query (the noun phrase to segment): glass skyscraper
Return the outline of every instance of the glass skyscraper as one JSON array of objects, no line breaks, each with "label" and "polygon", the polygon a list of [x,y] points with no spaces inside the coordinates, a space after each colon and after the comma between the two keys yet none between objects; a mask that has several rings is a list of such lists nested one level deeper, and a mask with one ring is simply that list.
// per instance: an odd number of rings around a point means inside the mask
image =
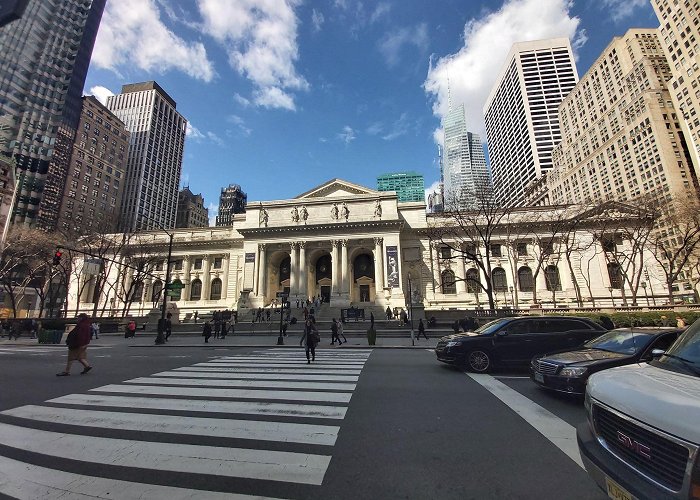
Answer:
[{"label": "glass skyscraper", "polygon": [[490,180],[482,144],[479,135],[467,131],[464,106],[463,104],[457,107],[451,107],[443,122],[444,134],[444,157],[443,162],[444,206],[448,209],[467,209],[472,207],[471,201],[480,190],[490,189]]},{"label": "glass skyscraper", "polygon": [[17,164],[18,192],[12,216],[13,222],[34,225],[47,229],[55,228],[68,171],[70,158],[82,107],[82,92],[97,32],[106,0],[31,0],[21,19],[12,22],[0,29],[0,133],[4,140],[0,142],[1,153],[14,156]]},{"label": "glass skyscraper", "polygon": [[425,189],[423,176],[415,172],[400,172],[385,174],[377,177],[378,191],[396,191],[397,193],[399,202],[419,202],[425,200]]}]

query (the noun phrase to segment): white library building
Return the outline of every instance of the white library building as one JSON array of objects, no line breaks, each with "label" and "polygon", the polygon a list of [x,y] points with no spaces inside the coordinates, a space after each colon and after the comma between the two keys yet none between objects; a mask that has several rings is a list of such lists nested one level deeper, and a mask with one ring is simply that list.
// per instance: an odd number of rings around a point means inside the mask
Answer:
[{"label": "white library building", "polygon": [[[357,307],[379,314],[386,309],[413,307],[414,317],[431,316],[431,311],[488,309],[488,298],[476,281],[482,282],[484,271],[469,260],[456,257],[444,240],[431,242],[431,225],[445,220],[427,212],[424,202],[399,202],[395,192],[381,192],[335,178],[292,199],[248,203],[246,213],[234,215],[232,226],[169,230],[173,236],[168,307],[178,321],[192,316],[195,311],[201,316],[217,310],[238,310],[239,316],[252,309],[279,305],[280,292],[287,294],[291,303],[319,297],[333,309]],[[537,261],[537,238],[530,233],[518,234],[517,228],[494,232],[488,249],[495,306],[515,309],[596,307],[628,304],[632,297],[618,269],[594,231],[580,237],[591,241],[563,259],[558,250],[544,261]],[[109,262],[100,267],[78,265],[68,290],[69,311],[97,312],[97,316],[145,315],[160,306],[166,279],[169,236],[163,231],[138,232]],[[653,261],[648,261],[644,270],[644,294],[637,294],[637,305],[666,301],[665,286]],[[616,252],[624,251],[626,242],[611,238]],[[555,208],[518,209],[525,214]]]}]

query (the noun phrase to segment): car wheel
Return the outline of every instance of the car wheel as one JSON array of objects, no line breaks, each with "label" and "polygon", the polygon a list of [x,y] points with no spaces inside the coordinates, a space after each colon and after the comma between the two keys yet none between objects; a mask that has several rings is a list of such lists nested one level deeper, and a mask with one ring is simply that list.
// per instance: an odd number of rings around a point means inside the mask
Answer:
[{"label": "car wheel", "polygon": [[467,368],[471,371],[479,373],[483,373],[488,372],[491,367],[491,360],[489,355],[485,351],[479,350],[470,351],[467,355],[466,362]]}]

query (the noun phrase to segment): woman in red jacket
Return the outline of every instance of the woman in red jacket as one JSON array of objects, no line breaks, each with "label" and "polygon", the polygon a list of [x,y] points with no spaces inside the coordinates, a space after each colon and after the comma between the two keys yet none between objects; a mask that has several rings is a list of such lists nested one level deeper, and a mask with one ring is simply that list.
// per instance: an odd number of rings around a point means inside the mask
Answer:
[{"label": "woman in red jacket", "polygon": [[58,373],[57,376],[66,376],[70,375],[70,369],[73,361],[77,360],[85,367],[81,373],[86,375],[93,367],[88,363],[86,353],[88,343],[89,345],[91,334],[91,321],[86,314],[82,313],[78,317],[78,322],[75,328],[70,332],[66,341],[68,348],[68,357],[65,371]]}]

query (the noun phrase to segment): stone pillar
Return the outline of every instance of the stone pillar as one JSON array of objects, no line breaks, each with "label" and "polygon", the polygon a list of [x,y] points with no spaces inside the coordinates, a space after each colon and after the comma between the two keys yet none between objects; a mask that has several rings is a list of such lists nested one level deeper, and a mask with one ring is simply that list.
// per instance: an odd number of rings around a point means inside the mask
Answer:
[{"label": "stone pillar", "polygon": [[305,251],[305,242],[303,241],[298,242],[299,248],[299,291],[298,293],[305,301],[308,297],[308,278],[306,270],[307,265]]},{"label": "stone pillar", "polygon": [[442,286],[441,277],[441,273],[439,257],[439,243],[431,243],[431,259],[433,271],[434,289],[435,293],[443,293]]},{"label": "stone pillar", "polygon": [[456,289],[458,294],[467,294],[466,272],[466,268],[465,261],[463,254],[458,254],[457,258],[458,262],[456,276],[457,280],[456,285]]},{"label": "stone pillar", "polygon": [[188,301],[190,300],[191,286],[191,278],[190,274],[191,270],[191,256],[187,255],[188,256],[184,256],[183,277],[183,281],[185,285],[182,295],[182,299]]},{"label": "stone pillar", "polygon": [[259,293],[259,284],[260,254],[259,247],[256,246],[254,266],[253,267],[253,294],[257,296]]},{"label": "stone pillar", "polygon": [[350,292],[350,288],[348,268],[348,257],[347,250],[348,240],[346,239],[341,241],[341,270],[340,274],[341,282],[341,294],[349,296]]},{"label": "stone pillar", "polygon": [[331,240],[332,246],[332,279],[331,294],[334,299],[337,296],[338,284],[338,246],[340,242],[337,240]]},{"label": "stone pillar", "polygon": [[383,290],[385,286],[384,276],[383,253],[383,238],[379,237],[374,237],[375,248],[374,257],[375,267],[375,283],[376,295],[383,294]]},{"label": "stone pillar", "polygon": [[223,271],[222,282],[222,290],[221,299],[227,299],[228,284],[229,274],[229,265],[230,255],[225,255],[222,260]]},{"label": "stone pillar", "polygon": [[266,267],[267,267],[266,260],[266,244],[259,244],[260,251],[259,278],[259,286],[258,295],[265,299],[267,291],[266,288],[267,288]]},{"label": "stone pillar", "polygon": [[290,259],[290,297],[298,295],[298,270],[299,266],[298,261],[298,252],[297,254],[298,244],[295,242],[291,242]]},{"label": "stone pillar", "polygon": [[202,300],[210,300],[210,289],[211,277],[210,273],[211,267],[211,255],[204,255],[203,258],[202,286]]}]

